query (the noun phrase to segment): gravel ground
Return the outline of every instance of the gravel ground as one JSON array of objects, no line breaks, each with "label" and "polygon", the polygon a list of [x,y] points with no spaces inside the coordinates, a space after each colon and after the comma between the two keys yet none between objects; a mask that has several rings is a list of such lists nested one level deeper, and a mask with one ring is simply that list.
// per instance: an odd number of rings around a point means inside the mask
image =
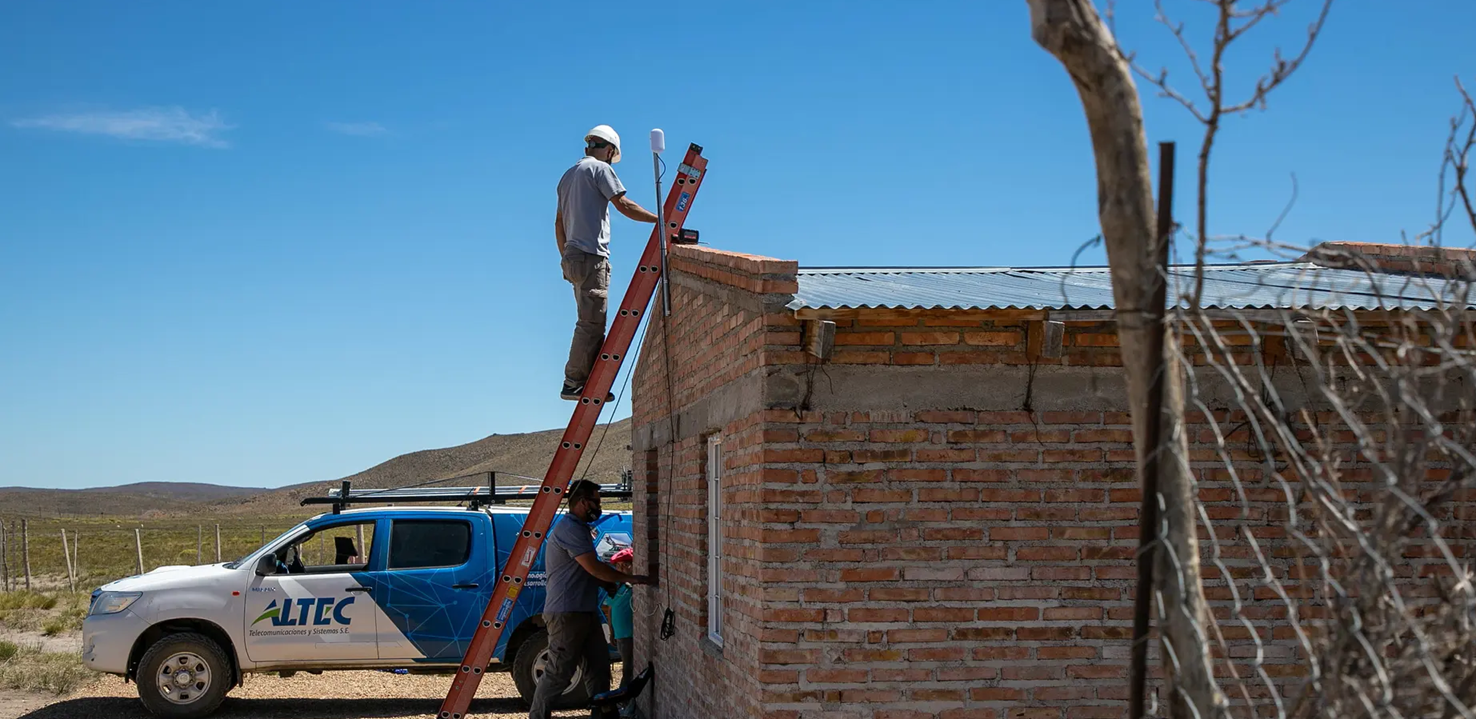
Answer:
[{"label": "gravel ground", "polygon": [[[327,672],[321,675],[299,674],[287,679],[271,676],[248,675],[245,685],[232,691],[214,716],[220,719],[263,719],[285,717],[312,719],[434,717],[452,679],[449,675],[402,675],[373,671]],[[105,677],[96,683],[65,698],[0,697],[0,717],[31,719],[154,719],[138,700],[135,686],[114,677]],[[478,719],[527,717],[527,708],[518,697],[510,673],[486,674],[470,713]],[[562,712],[556,716],[589,716],[587,710]],[[614,674],[620,676],[617,663]]]}]

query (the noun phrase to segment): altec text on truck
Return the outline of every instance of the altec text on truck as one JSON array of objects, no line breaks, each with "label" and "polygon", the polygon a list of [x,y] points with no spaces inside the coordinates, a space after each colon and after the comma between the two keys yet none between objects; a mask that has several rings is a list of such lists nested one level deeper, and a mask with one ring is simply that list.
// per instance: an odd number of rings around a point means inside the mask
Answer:
[{"label": "altec text on truck", "polygon": [[[135,680],[141,701],[156,715],[178,719],[208,716],[246,673],[402,668],[417,672],[453,672],[462,658],[527,514],[526,508],[499,506],[473,508],[397,506],[343,511],[344,505],[370,501],[354,492],[332,512],[307,520],[238,561],[197,567],[166,567],[111,583],[97,590],[83,628],[83,661],[89,668]],[[509,618],[510,631],[498,645],[490,670],[510,669],[521,694],[530,699],[546,657],[546,637],[540,620],[544,597],[541,555]],[[595,525],[596,544],[602,559],[631,544],[630,512],[607,512]],[[426,497],[481,490],[481,502],[487,502],[488,487],[439,489],[437,495],[417,494],[405,502],[437,501]],[[567,706],[583,706],[588,699],[577,681],[563,697]],[[374,501],[400,503],[392,493],[379,491]]]}]

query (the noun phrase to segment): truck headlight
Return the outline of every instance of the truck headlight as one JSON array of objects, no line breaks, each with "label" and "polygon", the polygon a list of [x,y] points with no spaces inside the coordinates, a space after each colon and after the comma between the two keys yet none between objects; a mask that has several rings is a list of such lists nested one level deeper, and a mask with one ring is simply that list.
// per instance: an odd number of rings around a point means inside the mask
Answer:
[{"label": "truck headlight", "polygon": [[94,615],[114,614],[125,610],[141,597],[141,592],[102,592],[93,605],[89,614]]}]

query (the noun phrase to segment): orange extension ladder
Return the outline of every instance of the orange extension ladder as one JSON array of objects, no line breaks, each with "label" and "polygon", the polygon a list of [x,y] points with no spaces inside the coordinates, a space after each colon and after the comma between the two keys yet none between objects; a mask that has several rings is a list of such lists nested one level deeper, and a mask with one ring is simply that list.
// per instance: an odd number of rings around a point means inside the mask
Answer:
[{"label": "orange extension ladder", "polygon": [[463,719],[472,700],[549,527],[559,507],[588,440],[601,413],[601,407],[616,378],[665,266],[663,250],[667,242],[681,237],[683,225],[703,180],[707,159],[701,156],[702,147],[692,144],[688,150],[664,204],[663,221],[653,231],[599,355],[523,527],[438,715],[439,719]]}]

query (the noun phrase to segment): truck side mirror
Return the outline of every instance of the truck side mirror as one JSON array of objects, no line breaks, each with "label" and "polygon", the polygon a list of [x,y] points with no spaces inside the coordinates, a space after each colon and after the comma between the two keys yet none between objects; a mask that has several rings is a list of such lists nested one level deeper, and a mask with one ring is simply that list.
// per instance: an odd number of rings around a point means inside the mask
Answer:
[{"label": "truck side mirror", "polygon": [[277,560],[274,553],[267,553],[258,559],[255,569],[256,576],[268,576],[276,573],[277,565]]}]

